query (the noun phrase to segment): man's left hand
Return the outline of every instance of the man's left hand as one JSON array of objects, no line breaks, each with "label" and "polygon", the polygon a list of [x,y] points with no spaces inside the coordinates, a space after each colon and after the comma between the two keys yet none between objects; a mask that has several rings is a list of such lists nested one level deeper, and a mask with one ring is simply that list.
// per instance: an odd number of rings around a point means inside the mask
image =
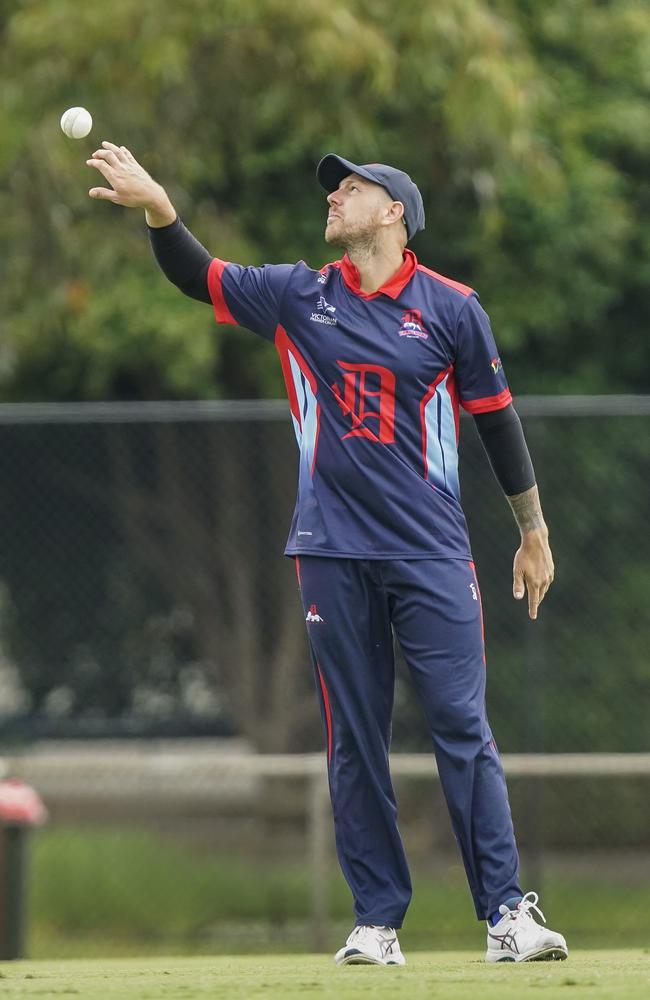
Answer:
[{"label": "man's left hand", "polygon": [[514,557],[513,576],[513,594],[516,599],[521,600],[527,589],[528,597],[529,617],[534,621],[537,617],[538,609],[554,578],[554,564],[548,541],[548,531],[544,528],[537,528],[523,533],[521,544]]}]

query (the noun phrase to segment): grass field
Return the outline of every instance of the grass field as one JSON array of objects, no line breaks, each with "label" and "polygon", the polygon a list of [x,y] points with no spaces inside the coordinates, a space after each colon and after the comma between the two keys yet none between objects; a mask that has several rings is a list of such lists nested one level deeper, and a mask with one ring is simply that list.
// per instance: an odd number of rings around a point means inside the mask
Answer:
[{"label": "grass field", "polygon": [[[307,953],[314,947],[309,923],[310,905],[309,872],[303,856],[294,859],[258,857],[231,852],[197,851],[173,839],[127,828],[97,829],[50,827],[34,837],[31,871],[27,955],[40,960],[214,955]],[[645,947],[650,944],[648,905],[650,877],[647,854],[597,858],[587,863],[574,856],[562,864],[547,862],[541,894],[542,906],[551,927],[564,932],[571,948]],[[414,952],[481,949],[485,930],[475,917],[460,860],[427,869],[414,869],[414,896],[401,939],[405,951]],[[349,932],[353,920],[350,893],[332,861],[327,934],[319,939],[319,950],[336,950]]]},{"label": "grass field", "polygon": [[551,963],[486,965],[478,953],[413,953],[406,968],[351,967],[338,969],[330,957],[315,955],[177,958],[0,963],[0,992],[4,998],[79,996],[87,1000],[166,1000],[210,997],[214,1000],[250,1000],[261,997],[267,1000],[294,1000],[323,997],[341,1000],[426,1000],[433,998],[444,1000],[507,1000],[529,995],[547,1000],[644,1000],[650,996],[650,950],[639,950],[572,953],[568,961]]}]

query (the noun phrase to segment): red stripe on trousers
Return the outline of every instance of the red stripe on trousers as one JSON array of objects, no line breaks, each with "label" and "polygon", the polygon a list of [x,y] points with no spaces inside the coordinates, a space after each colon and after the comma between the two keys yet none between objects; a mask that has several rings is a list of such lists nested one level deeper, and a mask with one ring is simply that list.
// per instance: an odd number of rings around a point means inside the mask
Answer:
[{"label": "red stripe on trousers", "polygon": [[319,665],[317,663],[317,668],[321,690],[323,698],[325,711],[327,734],[327,750],[328,764],[331,760],[332,750],[332,724],[330,704],[326,685]]}]

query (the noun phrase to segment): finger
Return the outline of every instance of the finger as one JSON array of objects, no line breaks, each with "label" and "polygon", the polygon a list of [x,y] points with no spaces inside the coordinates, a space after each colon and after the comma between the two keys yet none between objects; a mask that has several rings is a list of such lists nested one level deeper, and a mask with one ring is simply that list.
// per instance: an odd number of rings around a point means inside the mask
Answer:
[{"label": "finger", "polygon": [[94,167],[112,184],[113,180],[114,168],[109,164],[102,160],[93,157],[86,161],[87,165]]},{"label": "finger", "polygon": [[118,198],[117,192],[111,189],[98,187],[100,188],[91,188],[89,191],[89,196],[94,199],[99,200],[104,200],[113,202],[117,202]]},{"label": "finger", "polygon": [[127,147],[124,146],[120,147],[120,148],[122,152],[128,160],[135,161],[135,158],[131,152]]},{"label": "finger", "polygon": [[522,571],[516,568],[515,569],[513,575],[513,595],[515,599],[520,600],[523,598],[525,591],[524,576]]},{"label": "finger", "polygon": [[554,578],[554,572],[552,568],[551,568],[544,582],[543,587],[543,592],[542,596],[545,596],[549,590],[553,582]]},{"label": "finger", "polygon": [[123,148],[107,140],[102,140],[102,146],[106,150],[118,154],[119,154]]},{"label": "finger", "polygon": [[529,585],[528,590],[528,599],[529,617],[533,620],[537,619],[538,608],[541,601],[540,592],[539,588]]},{"label": "finger", "polygon": [[119,165],[122,162],[112,150],[98,149],[93,154],[93,158],[102,160],[110,164],[115,167]]}]

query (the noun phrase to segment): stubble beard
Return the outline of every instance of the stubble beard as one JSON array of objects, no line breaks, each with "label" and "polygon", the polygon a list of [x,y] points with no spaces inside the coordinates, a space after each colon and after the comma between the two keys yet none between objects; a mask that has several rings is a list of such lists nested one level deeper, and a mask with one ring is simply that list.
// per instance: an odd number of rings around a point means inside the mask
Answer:
[{"label": "stubble beard", "polygon": [[363,256],[373,256],[378,250],[378,228],[375,220],[369,219],[346,228],[339,218],[333,227],[328,225],[325,231],[325,240],[328,244],[337,246],[344,250],[348,255]]}]

